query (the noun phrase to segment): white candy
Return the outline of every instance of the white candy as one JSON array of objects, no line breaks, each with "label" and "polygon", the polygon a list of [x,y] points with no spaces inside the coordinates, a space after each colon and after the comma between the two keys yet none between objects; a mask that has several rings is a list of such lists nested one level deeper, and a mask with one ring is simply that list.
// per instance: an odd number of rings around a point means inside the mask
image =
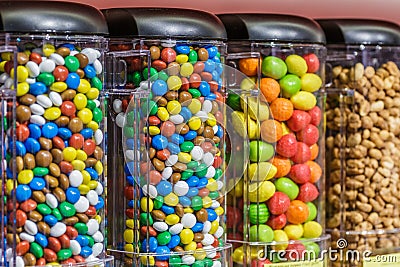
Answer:
[{"label": "white candy", "polygon": [[125,113],[121,112],[117,114],[116,119],[116,123],[118,127],[122,128],[124,126],[125,120]]},{"label": "white candy", "polygon": [[219,207],[220,207],[220,203],[216,200],[212,200],[211,208],[215,209]]},{"label": "white candy", "polygon": [[134,161],[134,150],[126,150],[125,152],[125,156],[126,160],[130,162],[130,161]]},{"label": "white candy", "polygon": [[29,234],[25,232],[22,232],[19,236],[21,240],[24,240],[29,242],[30,243],[34,242],[35,241],[35,237],[34,236]]},{"label": "white candy", "polygon": [[123,112],[122,111],[122,101],[119,99],[115,99],[113,102],[113,110],[117,113]]},{"label": "white candy", "polygon": [[153,199],[156,198],[158,194],[157,191],[156,187],[153,185],[144,185],[142,188],[143,194],[146,196],[151,196],[149,197]]},{"label": "white candy", "polygon": [[214,134],[216,134],[219,128],[218,125],[216,125],[212,127]]},{"label": "white candy", "polygon": [[56,197],[52,194],[48,193],[47,195],[46,193],[46,203],[50,208],[54,209],[58,207],[58,201]]},{"label": "white candy", "polygon": [[204,122],[208,119],[208,115],[207,113],[203,111],[200,111],[198,112],[194,115],[200,118],[202,122]]},{"label": "white candy", "polygon": [[214,155],[212,153],[208,152],[204,154],[202,160],[203,163],[207,166],[211,166],[213,164],[214,160]]},{"label": "white candy", "polygon": [[96,233],[92,235],[92,239],[93,238],[95,242],[102,242],[104,241],[104,237],[102,233],[99,231],[96,232]]},{"label": "white candy", "polygon": [[80,212],[82,213],[87,211],[90,205],[89,206],[89,202],[87,198],[83,196],[80,196],[79,200],[74,204],[74,206],[76,210],[76,212]]},{"label": "white candy", "polygon": [[195,261],[195,257],[191,255],[186,255],[182,256],[182,264],[188,265],[192,265]]},{"label": "white candy", "polygon": [[28,61],[25,66],[27,69],[30,77],[34,78],[38,76],[40,74],[40,70],[38,64],[32,61]]},{"label": "white candy", "polygon": [[189,190],[189,185],[184,181],[178,181],[174,186],[173,191],[174,189],[174,193],[178,196],[185,196]]},{"label": "white candy", "polygon": [[91,48],[86,48],[82,50],[81,53],[87,56],[89,61],[89,64],[93,64],[97,58],[97,54],[95,49]]},{"label": "white candy", "polygon": [[50,228],[50,236],[56,237],[60,237],[62,235],[66,232],[66,226],[65,224],[61,222],[57,222],[54,226]]},{"label": "white candy", "polygon": [[40,126],[43,126],[46,122],[45,118],[39,115],[32,115],[30,119],[30,122],[34,124],[36,124]]},{"label": "white candy", "polygon": [[102,243],[95,243],[92,248],[92,255],[95,257],[99,255],[103,252],[103,249],[104,247]]},{"label": "white candy", "polygon": [[0,77],[0,83],[5,83],[6,81],[10,76],[5,72],[1,74]]},{"label": "white candy", "polygon": [[14,263],[14,258],[11,258],[10,261],[10,266],[20,267],[24,267],[25,265],[23,258],[21,256],[17,256],[15,259],[15,266]]},{"label": "white candy", "polygon": [[211,259],[215,257],[216,255],[216,250],[213,246],[209,245],[211,246],[203,246],[204,251],[205,250],[207,258],[211,258]]},{"label": "white candy", "polygon": [[63,102],[61,95],[58,92],[52,91],[49,93],[49,97],[52,102],[54,105],[55,106],[61,106],[61,105]]},{"label": "white candy", "polygon": [[104,135],[103,134],[102,130],[98,129],[97,129],[94,134],[95,143],[96,145],[100,145],[102,143]]},{"label": "white candy", "polygon": [[55,62],[53,60],[49,59],[49,60],[42,61],[39,65],[39,68],[41,73],[46,72],[50,73],[53,72],[56,66]]},{"label": "white candy", "polygon": [[34,78],[28,78],[25,80],[28,84],[32,84],[36,82],[36,79]]},{"label": "white candy", "polygon": [[176,155],[170,155],[168,159],[165,161],[165,165],[167,166],[171,166],[175,165],[178,161],[178,156]]},{"label": "white candy", "polygon": [[204,153],[203,149],[199,146],[194,146],[190,153],[193,160],[198,161],[199,161],[203,158],[204,154]]},{"label": "white candy", "polygon": [[139,85],[140,89],[145,90],[149,89],[149,85],[148,81],[141,81]]},{"label": "white candy", "polygon": [[6,251],[6,260],[9,261],[10,261],[13,255],[13,249],[11,248],[7,248]]},{"label": "white candy", "polygon": [[196,223],[196,216],[194,214],[190,213],[187,213],[183,215],[181,219],[181,222],[184,228],[192,228]]},{"label": "white candy", "polygon": [[74,56],[79,53],[79,51],[73,50],[71,51],[70,52],[70,56]]},{"label": "white candy", "polygon": [[81,251],[81,247],[79,243],[77,242],[79,241],[74,240],[70,240],[70,248],[72,252],[73,255],[79,255]]},{"label": "white candy", "polygon": [[162,178],[166,180],[169,179],[172,175],[173,171],[172,167],[167,167],[163,170],[162,174]]},{"label": "white candy", "polygon": [[36,97],[36,102],[44,108],[49,108],[53,106],[53,104],[50,98],[45,95],[39,95],[37,96]]},{"label": "white candy", "polygon": [[204,221],[202,233],[204,234],[208,234],[208,233],[211,229],[211,223],[210,221],[206,221],[205,223]]},{"label": "white candy", "polygon": [[167,40],[169,41],[165,41],[161,43],[162,48],[163,47],[167,47],[170,48],[175,46],[176,45],[176,41],[174,40]]},{"label": "white candy", "polygon": [[213,261],[213,263],[212,267],[221,267],[222,265],[223,264],[219,261]]},{"label": "white candy", "polygon": [[90,190],[86,195],[87,198],[90,204],[90,205],[95,206],[98,202],[99,198],[98,200],[98,195],[96,191],[92,190]]},{"label": "white candy", "polygon": [[213,235],[207,233],[203,235],[205,236],[204,237],[202,241],[200,242],[205,246],[213,244],[214,240],[214,239]]},{"label": "white candy", "polygon": [[167,231],[168,229],[168,225],[164,222],[155,222],[153,225],[153,227],[156,231],[161,232]]},{"label": "white candy", "polygon": [[224,233],[224,229],[220,226],[218,226],[218,228],[216,232],[215,231],[214,235],[216,238],[220,238]]},{"label": "white candy", "polygon": [[73,170],[69,175],[69,179],[70,185],[74,187],[78,187],[82,184],[83,180],[83,176],[81,172],[78,170]]},{"label": "white candy", "polygon": [[103,67],[101,63],[97,58],[93,63],[93,66],[96,72],[96,74],[101,74],[103,70]]},{"label": "white candy", "polygon": [[205,176],[207,178],[211,178],[215,176],[215,168],[213,166],[209,166],[207,172]]},{"label": "white candy", "polygon": [[99,229],[99,225],[98,221],[94,219],[90,219],[87,223],[86,226],[87,224],[88,229],[87,233],[88,235],[92,235],[98,231]]},{"label": "white candy", "polygon": [[217,188],[218,192],[220,190],[224,187],[224,183],[220,180],[217,181],[218,189]]},{"label": "white candy", "polygon": [[99,107],[101,103],[100,102],[98,99],[94,99],[93,101],[96,105],[96,107]]},{"label": "white candy", "polygon": [[210,113],[212,109],[212,102],[209,100],[205,100],[203,103],[202,107],[202,111],[204,111],[206,113]]},{"label": "white candy", "polygon": [[51,54],[49,58],[54,61],[57,65],[63,65],[65,64],[65,60],[64,59],[60,54],[54,53],[52,54]]},{"label": "white candy", "polygon": [[180,124],[184,122],[184,119],[182,115],[178,114],[177,115],[173,115],[169,117],[169,120],[175,124]]},{"label": "white candy", "polygon": [[97,186],[95,190],[98,195],[101,195],[103,193],[104,189],[102,183],[97,183]]},{"label": "white candy", "polygon": [[10,78],[7,79],[4,85],[6,89],[7,88],[12,88],[14,85],[14,79],[10,77]]},{"label": "white candy", "polygon": [[28,234],[32,235],[36,235],[38,231],[38,229],[36,223],[34,223],[34,222],[30,220],[26,220],[24,227],[24,229]]},{"label": "white candy", "polygon": [[32,114],[37,115],[43,115],[45,113],[45,109],[40,105],[35,103],[33,104],[31,104],[30,107]]},{"label": "white candy", "polygon": [[176,224],[171,226],[169,230],[169,232],[172,234],[170,235],[175,235],[180,233],[183,229],[183,227],[182,223],[178,223]]}]

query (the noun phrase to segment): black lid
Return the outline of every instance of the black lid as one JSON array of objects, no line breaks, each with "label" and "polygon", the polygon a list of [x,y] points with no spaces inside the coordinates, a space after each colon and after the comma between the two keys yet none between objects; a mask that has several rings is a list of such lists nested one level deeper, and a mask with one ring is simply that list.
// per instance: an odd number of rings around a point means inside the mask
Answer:
[{"label": "black lid", "polygon": [[97,9],[91,6],[87,5],[69,2],[47,1],[0,1],[0,31],[4,32],[39,33],[47,32],[68,34],[72,33],[77,34],[108,34],[107,24],[101,12]]},{"label": "black lid", "polygon": [[393,45],[395,46],[400,45],[400,26],[391,22],[379,20],[357,19],[317,19],[316,21],[320,24],[324,31],[327,39],[327,44],[359,44],[382,45]]},{"label": "black lid", "polygon": [[173,8],[113,8],[111,9],[103,9],[102,11],[106,18],[109,28],[110,36],[115,37],[164,37],[207,39],[226,39],[226,34],[225,29],[221,21],[213,14],[203,11],[187,9]]},{"label": "black lid", "polygon": [[217,15],[225,25],[229,40],[269,41],[297,42],[302,43],[320,43],[324,44],[326,42],[324,34],[320,26],[314,21],[308,18],[293,15],[273,14],[257,14],[248,13],[244,14],[221,14]]}]

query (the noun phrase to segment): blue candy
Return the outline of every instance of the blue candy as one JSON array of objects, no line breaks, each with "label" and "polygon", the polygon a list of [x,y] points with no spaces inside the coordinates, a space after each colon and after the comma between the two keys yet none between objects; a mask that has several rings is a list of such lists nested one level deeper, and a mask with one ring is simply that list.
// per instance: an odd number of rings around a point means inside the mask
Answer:
[{"label": "blue candy", "polygon": [[40,233],[37,233],[35,236],[35,242],[39,244],[40,245],[45,248],[48,244],[48,240],[46,236]]},{"label": "blue candy", "polygon": [[185,134],[183,136],[185,140],[192,140],[197,137],[197,132],[192,130],[190,130]]},{"label": "blue candy", "polygon": [[28,126],[30,133],[29,137],[36,139],[40,139],[38,138],[41,137],[41,130],[39,126],[40,125],[34,124],[29,124]]},{"label": "blue candy", "polygon": [[216,96],[214,93],[210,93],[206,98],[205,96],[205,100],[209,100],[213,101],[216,100],[217,97]]},{"label": "blue candy", "polygon": [[215,69],[219,75],[221,75],[223,71],[224,67],[223,68],[223,64],[222,64],[218,62],[217,64],[216,62]]},{"label": "blue candy", "polygon": [[189,197],[185,196],[180,196],[179,199],[179,203],[183,206],[185,207],[189,207],[191,205],[191,201]]},{"label": "blue candy", "polygon": [[216,135],[220,138],[224,137],[223,136],[223,130],[221,126],[219,125],[218,124],[218,129],[216,133]]},{"label": "blue candy", "polygon": [[[25,146],[23,145],[25,144],[19,141],[17,141],[15,142],[16,152],[17,156],[24,156],[26,153],[27,152]],[[9,146],[11,149],[14,145],[13,141],[11,141],[9,145]]]},{"label": "blue candy", "polygon": [[197,185],[199,182],[199,178],[196,176],[191,176],[190,178],[186,180],[186,183],[190,186],[188,187],[193,187],[197,186]]},{"label": "blue candy", "polygon": [[58,221],[56,217],[52,215],[47,215],[44,217],[44,221],[50,226],[54,226]]},{"label": "blue candy", "polygon": [[78,188],[72,187],[68,187],[66,191],[66,197],[67,201],[73,204],[74,204],[79,200],[80,196],[80,192]]},{"label": "blue candy", "polygon": [[134,200],[129,200],[128,204],[127,204],[129,208],[133,208],[134,206]]},{"label": "blue candy", "polygon": [[193,187],[194,188],[189,188],[189,189],[186,195],[188,197],[192,197],[198,195],[198,191],[199,191],[197,188]]},{"label": "blue candy", "polygon": [[34,177],[30,183],[29,182],[29,187],[33,190],[38,191],[42,190],[46,185],[46,181],[42,178],[38,177]]},{"label": "blue candy", "polygon": [[129,185],[134,185],[134,180],[133,176],[129,175],[127,177],[126,175],[126,180]]},{"label": "blue candy", "polygon": [[16,191],[16,198],[18,202],[22,202],[27,200],[31,197],[32,193],[32,192],[31,188],[27,185],[23,184],[21,184],[17,186]]},{"label": "blue candy", "polygon": [[82,250],[84,246],[88,246],[89,244],[89,239],[83,235],[78,235],[75,240],[81,245],[82,248]]},{"label": "blue candy", "polygon": [[186,45],[181,44],[177,44],[175,48],[175,49],[178,55],[179,54],[189,54],[190,50],[190,47]]},{"label": "blue candy", "polygon": [[215,70],[211,72],[212,74],[212,78],[213,80],[218,82],[221,78],[220,74]]},{"label": "blue candy", "polygon": [[200,232],[202,231],[204,227],[203,223],[199,222],[198,222],[192,227],[192,231],[195,232],[193,233]]},{"label": "blue candy", "polygon": [[75,49],[75,45],[74,45],[71,43],[65,43],[63,44],[62,44],[58,47],[64,47],[68,48],[72,51],[76,50]]},{"label": "blue candy", "polygon": [[208,208],[207,210],[206,208],[208,215],[208,220],[211,222],[217,219],[218,215],[217,214],[214,210],[215,209],[212,209]]},{"label": "blue candy", "polygon": [[57,135],[58,131],[59,130],[57,125],[55,123],[51,122],[46,122],[42,127],[42,133],[43,137],[51,139]]},{"label": "blue candy", "polygon": [[172,249],[179,245],[180,241],[180,236],[178,235],[173,235],[172,234],[171,239],[167,246],[168,246],[168,248]]},{"label": "blue candy", "polygon": [[201,189],[205,187],[206,187],[206,186],[208,183],[208,179],[204,177],[199,179],[199,184],[198,182],[197,188]]},{"label": "blue candy", "polygon": [[168,89],[168,86],[166,82],[162,80],[156,80],[152,85],[152,91],[155,97],[156,96],[162,96],[167,93]]},{"label": "blue candy", "polygon": [[158,255],[154,257],[157,260],[163,261],[167,261],[169,259],[170,249],[166,246],[158,246],[155,252]]},{"label": "blue candy", "polygon": [[47,88],[45,84],[41,82],[37,82],[30,84],[29,93],[35,96],[41,95],[46,93],[47,92]]},{"label": "blue candy", "polygon": [[80,81],[80,76],[76,73],[72,72],[70,73],[69,73],[65,82],[67,84],[68,88],[73,89],[77,89],[79,87]]},{"label": "blue candy", "polygon": [[98,196],[98,203],[94,206],[96,210],[99,210],[103,208],[105,203],[104,204],[104,200],[102,196]]},{"label": "blue candy", "polygon": [[162,196],[165,196],[171,193],[172,191],[172,186],[170,182],[166,181],[161,181],[156,187],[158,194]]},{"label": "blue candy", "polygon": [[62,138],[64,140],[68,140],[72,135],[72,133],[70,129],[62,127],[58,129],[58,136]]},{"label": "blue candy", "polygon": [[90,78],[94,78],[96,75],[96,71],[92,65],[88,65],[83,69],[85,73],[85,75],[86,77],[92,79]]},{"label": "blue candy", "polygon": [[207,72],[212,73],[210,72],[214,71],[215,67],[215,62],[213,60],[209,59],[205,61],[204,64],[204,71]]},{"label": "blue candy", "polygon": [[178,154],[180,151],[180,147],[177,145],[173,143],[168,143],[167,147],[168,149],[171,153],[172,154]]},{"label": "blue candy", "polygon": [[152,145],[155,149],[160,150],[167,148],[168,143],[168,139],[164,136],[160,135],[157,135],[152,138]]},{"label": "blue candy", "polygon": [[146,240],[148,239],[144,239],[142,243],[142,251],[147,253],[150,252],[155,252],[158,247],[158,242],[156,238],[154,237],[150,237],[148,241]]},{"label": "blue candy", "polygon": [[85,139],[87,139],[92,138],[94,133],[92,129],[90,128],[85,128],[81,130],[80,133],[84,138]]},{"label": "blue candy", "polygon": [[167,205],[163,205],[161,208],[161,209],[165,214],[169,215],[174,213],[175,211],[173,207]]},{"label": "blue candy", "polygon": [[175,144],[182,144],[184,142],[184,138],[180,135],[175,133],[170,137],[170,141]]},{"label": "blue candy", "polygon": [[86,245],[87,246],[83,246],[81,249],[81,251],[79,255],[85,258],[90,257],[88,256],[92,255],[92,248],[90,248],[90,247]]},{"label": "blue candy", "polygon": [[37,139],[35,139],[30,137],[26,139],[24,143],[27,152],[34,154],[40,151],[41,146]]},{"label": "blue candy", "polygon": [[221,63],[220,57],[216,56],[215,55],[212,59],[213,61],[217,63]]},{"label": "blue candy", "polygon": [[92,180],[98,180],[98,174],[96,170],[91,167],[87,167],[89,168],[85,168],[85,172],[86,170],[89,174]]},{"label": "blue candy", "polygon": [[210,46],[205,49],[208,51],[209,58],[214,58],[216,56],[218,52],[218,48],[214,46]]},{"label": "blue candy", "polygon": [[185,106],[181,108],[181,110],[180,115],[184,118],[184,122],[188,122],[191,117],[192,119],[192,114],[190,110]]},{"label": "blue candy", "polygon": [[210,86],[207,81],[202,81],[200,84],[199,88],[198,88],[201,93],[202,96],[207,97],[210,93],[211,91]]},{"label": "blue candy", "polygon": [[133,139],[128,139],[127,138],[126,143],[127,148],[131,150],[134,149],[134,144],[135,140]]},{"label": "blue candy", "polygon": [[69,147],[69,142],[66,140],[64,140],[64,145],[65,147]]}]

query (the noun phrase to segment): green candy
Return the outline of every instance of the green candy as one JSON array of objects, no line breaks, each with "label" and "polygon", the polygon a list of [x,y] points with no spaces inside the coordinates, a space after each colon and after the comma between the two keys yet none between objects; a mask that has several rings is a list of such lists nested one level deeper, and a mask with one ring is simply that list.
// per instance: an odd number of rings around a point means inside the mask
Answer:
[{"label": "green candy", "polygon": [[158,245],[167,245],[171,240],[171,234],[167,231],[160,233],[157,237]]},{"label": "green candy", "polygon": [[161,209],[162,206],[164,202],[164,200],[162,196],[158,195],[154,200],[154,209]]},{"label": "green candy", "polygon": [[191,88],[191,89],[188,90],[189,92],[192,96],[192,98],[199,98],[201,96],[201,92],[199,90]]},{"label": "green candy", "polygon": [[269,160],[274,154],[274,148],[271,144],[261,141],[251,141],[250,144],[250,152],[249,157],[252,162],[264,162]]},{"label": "green candy", "polygon": [[289,98],[299,92],[301,88],[301,82],[300,78],[296,75],[292,74],[287,74],[281,79],[280,79],[279,83],[281,88],[282,94],[283,92],[283,97],[288,98]]},{"label": "green candy", "polygon": [[61,261],[61,260],[65,260],[71,257],[72,256],[72,252],[71,249],[61,249],[61,250],[57,252],[57,259]]},{"label": "green candy", "polygon": [[87,102],[87,103],[86,107],[91,110],[95,110],[93,109],[96,108],[96,103],[92,100],[88,99]]},{"label": "green candy", "polygon": [[208,196],[212,199],[214,200],[218,198],[219,196],[219,192],[217,191],[213,191],[211,192],[210,192]]},{"label": "green candy", "polygon": [[[151,67],[150,70],[150,80],[153,81],[157,80],[158,78],[158,73],[156,69]],[[148,75],[149,70],[147,67],[143,69],[142,74],[145,80],[147,80],[149,76]]]},{"label": "green candy", "polygon": [[202,261],[204,261],[205,267],[212,267],[213,265],[213,260],[208,258],[206,258]]},{"label": "green candy", "polygon": [[79,68],[80,65],[78,59],[76,57],[72,56],[68,56],[64,58],[65,62],[65,66],[69,71],[70,72],[76,72]]},{"label": "green candy", "polygon": [[64,201],[59,206],[60,213],[66,218],[71,217],[75,215],[76,211],[75,207],[71,203]]},{"label": "green candy", "polygon": [[158,79],[165,81],[167,81],[169,77],[169,76],[165,71],[161,70],[158,74]]},{"label": "green candy", "polygon": [[187,168],[190,169],[196,169],[199,165],[200,164],[196,161],[192,161],[188,163],[187,164]]},{"label": "green candy", "polygon": [[42,177],[48,174],[49,173],[49,169],[45,167],[35,167],[33,170],[34,176],[37,176]]},{"label": "green candy", "polygon": [[97,107],[95,107],[92,112],[93,114],[93,120],[98,123],[100,123],[101,122],[103,118],[103,114],[101,109]]},{"label": "green candy", "polygon": [[198,60],[198,56],[196,51],[195,50],[191,50],[189,53],[188,57],[188,61],[192,64],[196,63]]},{"label": "green candy", "polygon": [[127,138],[133,138],[134,136],[134,129],[133,127],[125,126],[124,125],[123,130],[124,136]]},{"label": "green candy", "polygon": [[43,203],[39,204],[38,203],[36,210],[37,208],[37,211],[43,215],[47,215],[51,214],[52,210],[51,209],[47,204]]},{"label": "green candy", "polygon": [[193,149],[194,145],[192,142],[188,141],[184,141],[180,146],[181,152],[189,152]]},{"label": "green candy", "polygon": [[187,169],[181,173],[181,178],[182,180],[186,180],[190,178],[192,175],[193,177],[194,171],[190,169]]},{"label": "green candy", "polygon": [[249,211],[249,215],[250,223],[253,224],[261,224],[266,223],[269,217],[269,212],[267,207],[265,203],[262,203],[258,204],[250,204]]},{"label": "green candy", "polygon": [[290,199],[291,200],[297,199],[296,198],[299,193],[299,186],[290,179],[285,177],[283,177],[278,179],[274,182],[277,191],[285,193]]},{"label": "green candy", "polygon": [[317,214],[317,209],[315,205],[311,202],[307,202],[306,204],[308,207],[309,211],[309,215],[306,221],[306,222],[311,221],[312,221],[316,218]]},{"label": "green candy", "polygon": [[89,243],[89,247],[93,247],[94,243],[95,243],[93,237],[88,235],[86,235],[84,236],[88,239]]},{"label": "green candy", "polygon": [[149,103],[150,110],[149,115],[156,115],[158,110],[158,105],[152,100],[150,100]]},{"label": "green candy", "polygon": [[36,242],[32,242],[30,245],[30,251],[36,258],[40,258],[43,257],[44,251],[43,253],[43,248],[37,243]]},{"label": "green candy", "polygon": [[214,179],[217,180],[221,178],[223,174],[223,173],[222,169],[217,169],[216,168],[215,173]]},{"label": "green candy", "polygon": [[193,210],[197,211],[201,209],[203,205],[203,201],[201,197],[199,196],[194,196],[191,201],[191,206],[193,209]]},{"label": "green candy", "polygon": [[314,242],[304,242],[303,245],[305,246],[306,252],[305,254],[304,252],[304,260],[312,260],[316,259],[319,255],[320,251],[320,248],[318,244]]},{"label": "green candy", "polygon": [[135,71],[132,75],[131,78],[131,82],[133,82],[135,86],[139,86],[141,81],[142,81],[142,76],[140,72],[139,71]]},{"label": "green candy", "polygon": [[173,267],[180,267],[182,263],[181,258],[177,255],[171,255],[169,261],[170,266]]},{"label": "green candy", "polygon": [[147,213],[141,213],[140,216],[140,224],[143,225],[153,225],[153,219],[151,215]]},{"label": "green candy", "polygon": [[264,76],[270,77],[277,80],[282,78],[282,77],[286,75],[287,71],[287,67],[285,62],[281,59],[277,57],[273,56],[268,56],[263,59],[261,69]]},{"label": "green candy", "polygon": [[271,227],[267,225],[261,224],[259,225],[254,225],[250,227],[250,242],[272,242],[274,237],[274,233]]},{"label": "green candy", "polygon": [[192,267],[205,267],[205,265],[203,261],[197,260],[192,264]]},{"label": "green candy", "polygon": [[235,111],[241,111],[240,95],[234,93],[230,93],[229,92],[228,97],[226,102],[229,107],[230,107]]},{"label": "green candy", "polygon": [[126,118],[126,124],[129,126],[133,126],[135,122],[135,112],[131,111],[127,113]]},{"label": "green candy", "polygon": [[63,218],[58,208],[56,208],[52,210],[52,215],[55,216],[58,221],[61,221]]},{"label": "green candy", "polygon": [[85,223],[79,222],[75,224],[74,227],[78,232],[78,233],[82,235],[86,234],[88,230],[88,226]]},{"label": "green candy", "polygon": [[55,80],[54,76],[50,73],[49,73],[43,72],[45,73],[41,73],[38,77],[37,75],[36,81],[44,83],[47,87],[48,86],[52,85],[55,81]]},{"label": "green candy", "polygon": [[93,88],[97,88],[98,90],[102,90],[103,85],[102,84],[101,80],[97,77],[93,77],[91,80],[91,85]]},{"label": "green candy", "polygon": [[204,177],[207,174],[208,168],[206,164],[203,163],[199,165],[197,169],[196,167],[196,171],[195,175],[200,178]]}]

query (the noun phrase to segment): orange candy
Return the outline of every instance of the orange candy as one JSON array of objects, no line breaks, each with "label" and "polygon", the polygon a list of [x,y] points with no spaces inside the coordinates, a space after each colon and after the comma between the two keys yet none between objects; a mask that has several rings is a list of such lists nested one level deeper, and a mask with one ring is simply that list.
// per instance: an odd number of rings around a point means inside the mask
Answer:
[{"label": "orange candy", "polygon": [[256,76],[259,63],[259,59],[257,58],[244,58],[239,60],[239,70],[248,76]]},{"label": "orange candy", "polygon": [[307,205],[303,202],[299,200],[295,200],[291,201],[290,205],[287,211],[286,212],[287,220],[289,223],[296,224],[300,224],[304,223],[307,219],[309,215],[309,210]]},{"label": "orange candy", "polygon": [[278,82],[274,79],[270,78],[262,78],[260,82],[260,89],[265,98],[266,101],[270,103],[276,99],[277,99],[280,93],[280,86]]},{"label": "orange candy", "polygon": [[286,121],[292,116],[293,112],[293,105],[291,101],[287,99],[283,98],[277,98],[271,103],[270,108],[271,113],[274,119],[280,121]]},{"label": "orange candy", "polygon": [[307,161],[306,163],[310,168],[311,174],[309,182],[314,183],[315,183],[320,179],[322,174],[322,170],[318,163],[317,163],[313,161]]},{"label": "orange candy", "polygon": [[260,127],[261,138],[265,141],[267,142],[274,143],[278,141],[282,136],[283,132],[281,124],[277,121],[272,119],[268,120],[263,121]]},{"label": "orange candy", "polygon": [[277,155],[272,159],[271,163],[277,168],[277,172],[274,177],[277,178],[283,177],[287,175],[290,171],[291,167],[291,163],[289,159],[278,155]]},{"label": "orange candy", "polygon": [[310,145],[311,156],[311,160],[315,160],[317,157],[319,153],[319,147],[316,142],[315,145],[314,143],[311,147]]}]

